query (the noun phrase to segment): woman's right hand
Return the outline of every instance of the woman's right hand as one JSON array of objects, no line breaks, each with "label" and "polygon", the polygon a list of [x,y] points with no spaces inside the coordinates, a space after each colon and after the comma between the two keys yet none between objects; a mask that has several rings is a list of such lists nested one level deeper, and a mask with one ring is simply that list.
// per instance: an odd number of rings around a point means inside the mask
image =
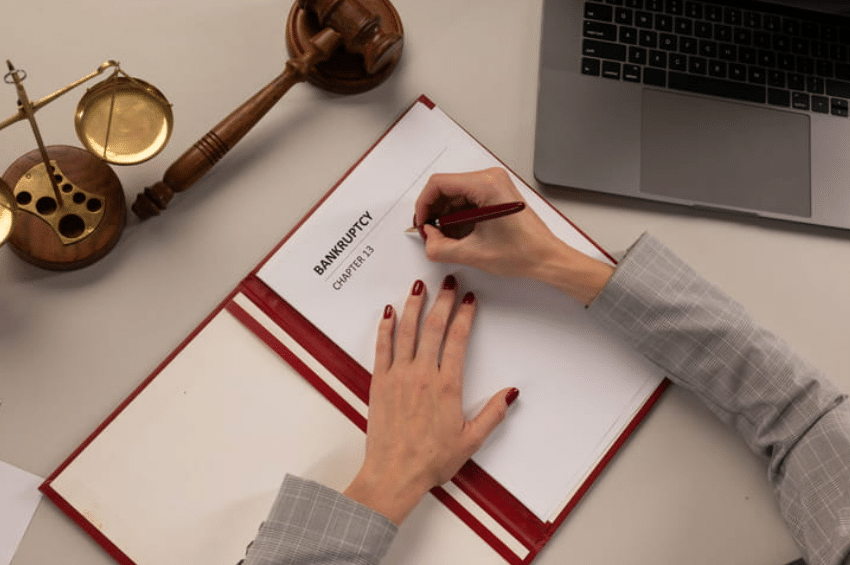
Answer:
[{"label": "woman's right hand", "polygon": [[492,168],[468,173],[435,174],[429,180],[417,200],[415,207],[414,224],[420,227],[425,243],[425,253],[430,261],[468,265],[496,275],[522,277],[539,280],[557,287],[585,304],[589,304],[606,284],[613,271],[611,267],[576,250],[557,238],[533,210],[528,207],[518,213],[475,224],[471,232],[459,238],[450,237],[425,222],[456,210],[525,200],[504,169]]},{"label": "woman's right hand", "polygon": [[431,177],[416,202],[414,223],[421,226],[426,242],[426,255],[432,261],[470,265],[495,275],[532,277],[536,266],[543,262],[563,245],[540,219],[534,211],[527,207],[521,212],[497,219],[476,224],[470,233],[460,238],[447,237],[438,229],[424,222],[454,211],[472,206],[477,207],[524,200],[504,169],[493,168],[475,172],[452,174],[436,174]]}]

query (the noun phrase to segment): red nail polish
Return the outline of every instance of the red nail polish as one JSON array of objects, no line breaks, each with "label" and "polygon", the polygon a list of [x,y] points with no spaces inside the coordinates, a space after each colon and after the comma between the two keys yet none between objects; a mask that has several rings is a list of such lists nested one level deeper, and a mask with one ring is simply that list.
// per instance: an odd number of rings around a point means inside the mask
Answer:
[{"label": "red nail polish", "polygon": [[391,318],[393,313],[393,309],[392,305],[387,304],[389,305],[386,305],[383,314],[383,319],[387,319]]},{"label": "red nail polish", "polygon": [[519,395],[520,391],[516,388],[511,388],[508,392],[505,398],[506,403],[508,406],[512,405]]},{"label": "red nail polish", "polygon": [[415,296],[421,295],[423,293],[424,289],[424,284],[421,280],[417,280],[414,284],[412,290],[412,294]]},{"label": "red nail polish", "polygon": [[475,299],[475,296],[473,292],[469,291],[464,296],[462,300],[462,303],[466,304],[470,304],[474,303]]},{"label": "red nail polish", "polygon": [[418,227],[418,230],[423,240],[427,241],[427,233],[425,232],[424,225],[422,225]]},{"label": "red nail polish", "polygon": [[456,288],[457,284],[456,278],[452,274],[445,277],[443,283],[442,288],[446,290],[453,290]]}]

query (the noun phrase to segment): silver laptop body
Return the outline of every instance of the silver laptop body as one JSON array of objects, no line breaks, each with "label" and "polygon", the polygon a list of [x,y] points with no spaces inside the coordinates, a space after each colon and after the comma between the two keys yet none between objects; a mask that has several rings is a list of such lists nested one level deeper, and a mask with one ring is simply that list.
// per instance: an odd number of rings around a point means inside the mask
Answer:
[{"label": "silver laptop body", "polygon": [[[612,0],[608,1],[544,0],[534,169],[536,179],[547,186],[568,187],[676,204],[840,228],[850,228],[850,20],[847,2],[693,2],[682,0]],[[818,12],[800,10],[799,4],[818,7]]]}]

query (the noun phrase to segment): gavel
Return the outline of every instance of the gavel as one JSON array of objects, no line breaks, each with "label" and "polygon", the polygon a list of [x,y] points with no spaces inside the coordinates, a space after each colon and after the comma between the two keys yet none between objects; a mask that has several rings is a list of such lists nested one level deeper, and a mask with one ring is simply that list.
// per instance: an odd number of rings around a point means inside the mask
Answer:
[{"label": "gavel", "polygon": [[175,193],[187,190],[207,172],[251,130],[294,84],[305,81],[332,92],[346,94],[363,92],[376,86],[389,76],[400,58],[403,44],[403,32],[400,18],[388,0],[297,0],[289,14],[286,33],[290,58],[286,63],[284,71],[220,122],[166,169],[163,179],[139,193],[131,209],[142,220],[158,215],[168,206]]}]

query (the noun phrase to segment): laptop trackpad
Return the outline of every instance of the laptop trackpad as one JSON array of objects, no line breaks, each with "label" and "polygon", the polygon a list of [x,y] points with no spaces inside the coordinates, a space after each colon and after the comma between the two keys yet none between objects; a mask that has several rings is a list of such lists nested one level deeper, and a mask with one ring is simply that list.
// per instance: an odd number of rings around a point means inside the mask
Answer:
[{"label": "laptop trackpad", "polygon": [[791,112],[648,89],[643,91],[641,142],[641,192],[708,204],[809,217],[811,213],[810,180],[810,125],[808,116]]}]

